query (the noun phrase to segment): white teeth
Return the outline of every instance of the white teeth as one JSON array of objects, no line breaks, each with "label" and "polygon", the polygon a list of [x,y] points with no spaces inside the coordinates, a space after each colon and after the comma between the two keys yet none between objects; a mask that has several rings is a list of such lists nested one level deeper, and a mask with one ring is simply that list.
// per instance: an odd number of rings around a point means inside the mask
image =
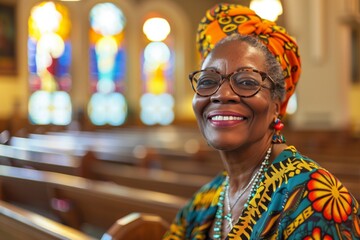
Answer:
[{"label": "white teeth", "polygon": [[243,117],[231,116],[223,116],[218,115],[211,117],[211,120],[220,121],[238,120],[242,120],[244,119]]}]

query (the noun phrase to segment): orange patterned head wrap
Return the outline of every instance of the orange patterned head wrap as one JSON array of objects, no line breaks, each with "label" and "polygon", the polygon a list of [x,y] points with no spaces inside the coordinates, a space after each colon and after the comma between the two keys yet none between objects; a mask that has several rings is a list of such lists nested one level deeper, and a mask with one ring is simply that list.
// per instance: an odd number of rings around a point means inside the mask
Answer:
[{"label": "orange patterned head wrap", "polygon": [[297,44],[293,38],[288,34],[284,28],[277,25],[273,22],[263,19],[250,9],[241,5],[233,4],[226,4],[222,3],[216,5],[206,12],[206,16],[201,21],[198,28],[197,41],[198,49],[203,60],[219,41],[225,37],[237,33],[243,35],[250,35],[258,38],[273,54],[282,67],[285,84],[286,93],[285,98],[281,106],[280,116],[284,116],[286,111],[286,107],[290,97],[294,93],[297,82],[298,82],[301,70],[301,63]]}]

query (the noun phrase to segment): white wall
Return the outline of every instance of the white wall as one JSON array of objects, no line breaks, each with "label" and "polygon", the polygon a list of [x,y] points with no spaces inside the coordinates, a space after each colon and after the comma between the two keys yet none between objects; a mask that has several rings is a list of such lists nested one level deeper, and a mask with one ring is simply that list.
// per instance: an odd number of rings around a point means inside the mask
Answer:
[{"label": "white wall", "polygon": [[343,129],[347,128],[352,124],[350,104],[349,95],[352,88],[351,84],[349,63],[350,59],[349,54],[349,32],[347,26],[343,24],[342,18],[343,12],[338,0],[286,0],[286,23],[288,31],[294,34],[298,41],[300,48],[300,52],[302,59],[302,75],[297,88],[298,102],[299,106],[298,111],[294,116],[291,116],[293,127],[299,129]]}]

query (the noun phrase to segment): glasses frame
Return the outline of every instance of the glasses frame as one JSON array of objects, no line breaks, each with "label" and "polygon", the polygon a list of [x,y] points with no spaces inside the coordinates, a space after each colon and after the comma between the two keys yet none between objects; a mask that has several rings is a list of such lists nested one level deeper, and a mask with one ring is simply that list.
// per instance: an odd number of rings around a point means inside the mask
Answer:
[{"label": "glasses frame", "polygon": [[[221,86],[225,81],[225,80],[229,80],[229,83],[230,87],[236,95],[241,96],[239,97],[247,98],[255,96],[262,88],[271,89],[271,87],[269,87],[265,86],[264,82],[267,78],[271,81],[274,86],[276,85],[274,80],[265,72],[256,69],[251,67],[242,67],[231,73],[227,74],[222,74],[218,71],[214,69],[207,69],[197,70],[189,74],[189,78],[192,88],[196,94],[203,97],[207,97],[211,96],[217,92]],[[231,78],[233,75],[239,72],[243,72],[245,71],[249,71],[254,72],[260,74],[262,81],[258,90],[254,93],[248,96],[243,96],[237,93],[234,89],[232,85]],[[193,84],[195,75],[200,72],[207,72],[210,71],[217,73],[221,78],[221,80],[219,84],[214,92],[210,94],[200,94],[196,89]]]}]

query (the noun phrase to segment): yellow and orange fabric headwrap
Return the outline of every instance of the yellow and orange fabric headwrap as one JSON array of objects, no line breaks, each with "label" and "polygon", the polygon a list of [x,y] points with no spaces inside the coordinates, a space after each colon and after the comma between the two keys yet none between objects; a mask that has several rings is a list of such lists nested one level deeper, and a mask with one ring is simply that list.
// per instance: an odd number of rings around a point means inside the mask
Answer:
[{"label": "yellow and orange fabric headwrap", "polygon": [[197,39],[198,49],[203,60],[219,41],[225,37],[234,33],[238,33],[244,35],[250,35],[256,37],[262,41],[273,54],[281,65],[285,81],[286,95],[281,107],[280,116],[284,116],[286,111],[287,104],[291,95],[293,94],[301,72],[301,63],[297,44],[293,38],[289,35],[284,28],[277,25],[273,22],[261,18],[252,10],[244,6],[236,4],[231,4],[221,3],[216,5],[206,12],[206,16],[201,21],[198,28]]}]

